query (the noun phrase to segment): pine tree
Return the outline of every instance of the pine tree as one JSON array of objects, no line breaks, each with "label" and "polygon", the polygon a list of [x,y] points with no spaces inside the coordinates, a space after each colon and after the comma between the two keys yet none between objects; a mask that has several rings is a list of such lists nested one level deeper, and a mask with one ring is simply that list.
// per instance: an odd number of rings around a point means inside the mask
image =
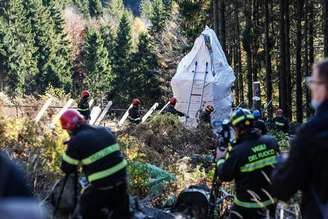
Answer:
[{"label": "pine tree", "polygon": [[9,0],[3,0],[1,1],[0,2],[0,17],[4,16],[6,12],[9,2]]},{"label": "pine tree", "polygon": [[8,79],[9,93],[13,95],[21,94],[29,90],[30,86],[30,78],[37,74],[38,70],[37,67],[36,62],[33,57],[33,55],[36,50],[33,45],[33,38],[34,36],[31,32],[31,26],[26,18],[26,14],[23,7],[23,0],[13,0],[9,2],[7,14],[6,14],[8,26],[1,25],[4,32],[1,48],[6,52],[2,53],[3,57],[2,63],[2,67],[5,71],[5,77]]},{"label": "pine tree", "polygon": [[140,5],[141,15],[142,17],[150,19],[151,15],[152,17],[153,10],[152,1],[150,0],[142,0]]},{"label": "pine tree", "polygon": [[73,4],[78,7],[80,11],[84,16],[88,17],[90,16],[89,9],[89,0],[73,0]]},{"label": "pine tree", "polygon": [[208,19],[209,12],[211,8],[209,3],[211,2],[209,1],[202,1],[180,0],[176,0],[179,6],[180,22],[181,29],[184,36],[188,39],[189,43],[193,43],[196,38],[202,31],[205,26],[212,19]]},{"label": "pine tree", "polygon": [[109,11],[112,16],[116,19],[118,20],[116,21],[120,21],[122,17],[125,12],[124,3],[123,5],[123,0],[111,0],[109,4]]},{"label": "pine tree", "polygon": [[65,41],[62,34],[56,34],[55,22],[52,19],[50,11],[44,6],[40,0],[27,0],[23,3],[25,4],[25,9],[28,13],[27,16],[30,20],[32,30],[35,35],[34,42],[37,51],[33,54],[37,61],[39,72],[34,78],[34,89],[40,92],[45,91],[49,85],[60,88],[65,88],[66,92],[70,89],[71,83],[71,66],[67,49],[65,45]]},{"label": "pine tree", "polygon": [[86,75],[84,82],[87,88],[96,96],[100,97],[101,93],[106,92],[111,90],[113,77],[111,73],[111,69],[109,64],[108,55],[107,49],[105,48],[103,39],[102,39],[101,35],[97,30],[93,29],[89,29],[86,36],[86,40],[83,52],[83,65]]},{"label": "pine tree", "polygon": [[49,6],[50,15],[53,22],[51,23],[55,32],[54,36],[53,36],[55,44],[54,45],[57,54],[56,59],[57,70],[60,76],[60,81],[62,84],[60,87],[64,88],[66,91],[70,90],[72,81],[72,74],[71,76],[72,64],[70,58],[70,52],[71,54],[70,45],[67,36],[64,29],[65,23],[63,16],[60,10],[60,6],[58,2],[53,1]]},{"label": "pine tree", "polygon": [[164,12],[165,19],[169,19],[171,16],[172,9],[173,5],[173,0],[162,0],[163,4]]},{"label": "pine tree", "polygon": [[[155,102],[159,100],[161,96],[160,84],[158,72],[159,66],[157,60],[156,54],[154,52],[154,46],[149,35],[146,33],[142,33],[139,37],[138,49],[133,55],[132,62],[133,69],[131,75],[128,82],[131,87],[132,94],[142,99],[145,106],[151,106]],[[131,95],[130,99],[134,97]]]},{"label": "pine tree", "polygon": [[132,45],[131,38],[131,25],[128,18],[128,14],[124,13],[120,21],[120,22],[115,43],[115,48],[113,52],[114,57],[113,62],[113,72],[116,78],[114,83],[115,87],[116,96],[120,102],[127,103],[128,101],[128,93],[127,88],[126,81],[129,76],[130,68],[130,57]]},{"label": "pine tree", "polygon": [[97,17],[102,15],[103,14],[103,10],[101,1],[99,0],[89,0],[89,12],[91,17]]},{"label": "pine tree", "polygon": [[110,26],[106,25],[105,25],[101,27],[100,30],[101,35],[104,41],[104,46],[106,47],[108,54],[108,59],[110,64],[114,63],[113,62],[113,55],[115,44],[112,28]]},{"label": "pine tree", "polygon": [[61,9],[59,3],[55,1],[50,1],[52,2],[49,2],[48,8],[50,12],[51,19],[53,20],[55,26],[55,30],[56,34],[65,34],[64,32],[64,28],[65,22],[61,12]]},{"label": "pine tree", "polygon": [[153,10],[152,14],[150,18],[151,24],[152,22],[151,32],[156,34],[160,34],[163,30],[165,25],[165,17],[164,8],[162,0],[154,0],[153,5]]}]

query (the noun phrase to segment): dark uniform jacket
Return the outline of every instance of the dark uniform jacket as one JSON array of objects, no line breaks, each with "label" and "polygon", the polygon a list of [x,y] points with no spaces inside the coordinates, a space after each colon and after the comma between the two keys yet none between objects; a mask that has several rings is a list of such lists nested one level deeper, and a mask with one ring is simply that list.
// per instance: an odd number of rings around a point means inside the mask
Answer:
[{"label": "dark uniform jacket", "polygon": [[164,112],[169,113],[173,113],[171,114],[177,115],[181,117],[185,116],[185,114],[175,109],[175,106],[171,104],[169,104],[164,111]]},{"label": "dark uniform jacket", "polygon": [[285,133],[288,133],[289,131],[289,124],[288,120],[284,117],[275,117],[273,120],[273,126],[276,131],[281,131]]},{"label": "dark uniform jacket", "polygon": [[256,128],[258,128],[261,132],[262,135],[266,135],[267,133],[267,129],[264,121],[259,119],[257,120],[256,120],[255,124]]},{"label": "dark uniform jacket", "polygon": [[[236,192],[235,205],[245,208],[262,208],[270,206],[274,203],[271,193],[271,188],[269,178],[271,175],[273,168],[277,161],[277,156],[279,152],[279,147],[275,139],[270,136],[260,136],[255,133],[242,137],[230,151],[228,151],[225,158],[218,161],[218,176],[221,181],[230,181],[235,180]],[[255,196],[256,197],[258,202],[254,201]]]},{"label": "dark uniform jacket", "polygon": [[86,120],[89,120],[90,118],[90,112],[91,114],[88,101],[88,98],[82,98],[79,103],[78,106],[78,111],[83,115]]},{"label": "dark uniform jacket", "polygon": [[302,191],[302,208],[303,218],[307,219],[314,218],[318,219],[322,218],[319,212],[319,204],[315,202],[314,193],[318,195],[320,202],[327,203],[328,201],[328,139],[328,100],[319,107],[315,116],[298,130],[296,137],[291,144],[291,149],[287,160],[273,175],[273,190],[275,195],[282,200],[287,200],[298,191]]},{"label": "dark uniform jacket", "polygon": [[1,178],[0,185],[0,199],[5,198],[31,198],[32,194],[31,190],[27,184],[25,177],[21,169],[18,168],[15,163],[8,158],[8,156],[1,152],[0,153],[0,180]]},{"label": "dark uniform jacket", "polygon": [[204,111],[200,113],[199,116],[199,122],[205,124],[211,124],[211,113],[206,111]]},{"label": "dark uniform jacket", "polygon": [[128,114],[129,112],[128,118],[131,123],[139,124],[141,121],[142,120],[139,108],[138,107],[134,107],[134,106],[129,110]]},{"label": "dark uniform jacket", "polygon": [[95,127],[85,124],[80,127],[73,135],[70,140],[66,143],[68,146],[63,158],[61,169],[66,173],[71,173],[77,170],[77,166],[81,165],[89,183],[96,187],[105,187],[112,186],[118,183],[125,181],[127,176],[127,172],[126,169],[127,163],[122,154],[114,136],[110,129],[103,127]]}]

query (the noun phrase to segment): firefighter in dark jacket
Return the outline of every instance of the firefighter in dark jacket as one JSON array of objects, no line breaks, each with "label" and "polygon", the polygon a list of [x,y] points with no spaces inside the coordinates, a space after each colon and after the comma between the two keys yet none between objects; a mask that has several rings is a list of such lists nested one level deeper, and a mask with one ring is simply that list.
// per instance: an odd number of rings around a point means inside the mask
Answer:
[{"label": "firefighter in dark jacket", "polygon": [[320,211],[320,207],[326,206],[325,211],[328,212],[328,163],[327,159],[328,155],[328,59],[322,62],[314,65],[312,76],[308,80],[308,84],[310,88],[312,97],[311,103],[316,112],[313,118],[311,119],[298,130],[296,136],[291,144],[291,148],[288,159],[274,172],[272,180],[274,193],[279,200],[287,201],[294,194],[298,191],[302,191],[302,200],[301,211],[304,219],[320,219],[327,218],[328,215],[324,216]]},{"label": "firefighter in dark jacket", "polygon": [[267,129],[265,123],[261,118],[261,112],[259,110],[255,110],[254,109],[253,114],[256,120],[255,123],[255,127],[259,129],[260,130],[262,135],[266,135],[267,133]]},{"label": "firefighter in dark jacket", "polygon": [[232,219],[236,218],[255,219],[266,218],[266,213],[269,209],[270,214],[274,216],[275,208],[275,204],[274,199],[271,194],[270,178],[273,168],[277,161],[276,158],[279,152],[279,148],[275,139],[270,136],[262,136],[254,124],[255,119],[253,115],[249,110],[240,108],[232,115],[231,122],[236,134],[236,144],[232,147],[228,147],[225,158],[218,161],[218,176],[220,181],[230,181],[235,180],[236,194],[230,217]]},{"label": "firefighter in dark jacket", "polygon": [[199,124],[202,124],[211,125],[211,115],[214,110],[214,107],[211,105],[207,105],[209,106],[206,106],[205,110],[200,113],[199,116]]},{"label": "firefighter in dark jacket", "polygon": [[32,193],[31,189],[28,185],[24,174],[22,170],[11,160],[9,158],[6,154],[1,151],[0,152],[0,180],[1,178],[0,187],[0,199],[11,198],[32,198]]},{"label": "firefighter in dark jacket", "polygon": [[81,95],[81,99],[78,105],[78,111],[83,115],[86,120],[90,120],[90,115],[91,111],[90,113],[89,99],[90,95],[89,91],[85,90],[83,91],[82,91]]},{"label": "firefighter in dark jacket", "polygon": [[128,114],[129,112],[128,119],[129,121],[134,124],[139,124],[141,121],[142,120],[140,110],[141,101],[139,99],[135,98],[136,99],[133,99],[132,103],[132,107],[133,108],[129,109]]},{"label": "firefighter in dark jacket", "polygon": [[169,113],[176,115],[180,116],[178,117],[182,117],[186,116],[185,114],[175,109],[175,106],[177,102],[177,98],[176,97],[172,97],[170,100],[170,103],[169,104],[164,111],[164,112]]},{"label": "firefighter in dark jacket", "polygon": [[277,109],[276,113],[276,117],[273,120],[273,126],[274,130],[279,131],[286,133],[290,132],[289,131],[289,123],[287,119],[287,118],[284,117],[284,113],[282,109]]},{"label": "firefighter in dark jacket", "polygon": [[127,162],[120,151],[120,147],[117,143],[114,135],[108,128],[102,127],[95,127],[88,125],[83,117],[78,111],[72,110],[68,110],[60,118],[62,128],[68,131],[71,137],[66,143],[68,148],[64,154],[61,169],[68,174],[77,171],[78,167],[82,166],[84,172],[88,180],[91,185],[85,190],[81,197],[80,204],[81,214],[84,219],[99,219],[109,217],[101,210],[108,209],[113,211],[112,218],[123,219],[130,218],[129,205],[129,197],[127,191]]}]

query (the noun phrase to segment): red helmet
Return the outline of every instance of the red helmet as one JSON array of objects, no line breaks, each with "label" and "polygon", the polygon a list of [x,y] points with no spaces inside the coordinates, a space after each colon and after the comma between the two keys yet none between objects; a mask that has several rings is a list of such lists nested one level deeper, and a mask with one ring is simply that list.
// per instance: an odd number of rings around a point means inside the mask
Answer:
[{"label": "red helmet", "polygon": [[177,102],[177,98],[176,97],[172,97],[170,100],[170,104],[175,105],[176,105]]},{"label": "red helmet", "polygon": [[82,97],[89,97],[90,95],[89,91],[87,90],[83,90],[81,94]]},{"label": "red helmet", "polygon": [[70,110],[65,111],[61,117],[60,118],[61,125],[63,129],[70,131],[72,131],[79,127],[81,124],[85,123],[85,120],[83,116],[76,110],[68,109]]},{"label": "red helmet", "polygon": [[139,106],[141,103],[141,101],[137,98],[136,98],[132,100],[132,105],[135,106]]}]

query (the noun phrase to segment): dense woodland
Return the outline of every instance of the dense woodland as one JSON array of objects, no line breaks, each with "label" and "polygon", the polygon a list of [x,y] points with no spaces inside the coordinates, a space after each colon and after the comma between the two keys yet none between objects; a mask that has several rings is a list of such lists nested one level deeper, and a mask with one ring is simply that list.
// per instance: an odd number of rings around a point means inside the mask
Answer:
[{"label": "dense woodland", "polygon": [[74,96],[78,95],[82,89],[88,88],[97,97],[105,96],[119,106],[125,107],[132,98],[140,97],[146,107],[157,101],[164,103],[171,94],[170,81],[175,72],[178,62],[191,48],[195,39],[207,25],[216,31],[229,61],[237,77],[235,85],[235,104],[252,105],[252,81],[261,81],[262,104],[273,102],[266,108],[270,117],[274,108],[280,106],[289,118],[301,122],[311,114],[308,91],[303,79],[310,75],[312,63],[328,55],[328,33],[328,21],[327,12],[328,0],[166,0],[40,0],[5,0],[0,2],[0,71],[1,89],[13,96],[22,95],[38,95],[44,93],[50,86],[62,89]]}]

